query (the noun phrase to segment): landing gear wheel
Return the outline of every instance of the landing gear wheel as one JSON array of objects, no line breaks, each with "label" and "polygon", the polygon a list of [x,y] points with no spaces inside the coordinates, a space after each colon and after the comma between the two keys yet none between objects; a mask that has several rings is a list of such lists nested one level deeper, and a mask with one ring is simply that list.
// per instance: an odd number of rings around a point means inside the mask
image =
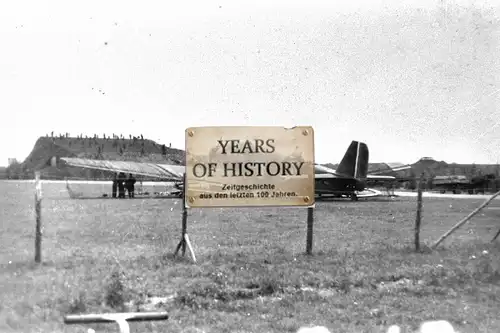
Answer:
[{"label": "landing gear wheel", "polygon": [[350,197],[351,199],[351,201],[358,201],[358,196],[354,193],[352,193]]}]

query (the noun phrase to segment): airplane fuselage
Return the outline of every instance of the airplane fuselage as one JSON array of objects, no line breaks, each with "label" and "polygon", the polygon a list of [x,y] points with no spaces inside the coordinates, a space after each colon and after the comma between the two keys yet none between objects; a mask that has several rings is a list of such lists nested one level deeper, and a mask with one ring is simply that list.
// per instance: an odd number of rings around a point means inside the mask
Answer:
[{"label": "airplane fuselage", "polygon": [[331,178],[323,178],[315,177],[315,191],[316,195],[321,196],[327,195],[330,196],[350,196],[356,192],[354,191],[362,191],[365,189],[365,185],[362,181],[352,178],[343,178],[339,177]]}]

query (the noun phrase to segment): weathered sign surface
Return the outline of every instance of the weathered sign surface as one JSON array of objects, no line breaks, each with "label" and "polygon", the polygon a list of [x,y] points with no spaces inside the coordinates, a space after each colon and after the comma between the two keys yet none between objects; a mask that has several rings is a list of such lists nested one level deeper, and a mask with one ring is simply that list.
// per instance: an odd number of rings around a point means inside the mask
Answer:
[{"label": "weathered sign surface", "polygon": [[310,206],[314,204],[314,132],[312,126],[290,128],[276,127],[205,127],[187,128],[186,133],[186,203],[188,207],[234,207],[257,206]]}]

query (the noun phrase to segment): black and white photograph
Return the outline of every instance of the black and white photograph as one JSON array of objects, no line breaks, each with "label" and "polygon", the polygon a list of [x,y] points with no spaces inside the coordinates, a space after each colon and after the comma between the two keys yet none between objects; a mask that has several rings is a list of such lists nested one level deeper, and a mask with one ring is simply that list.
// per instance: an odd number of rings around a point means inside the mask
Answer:
[{"label": "black and white photograph", "polygon": [[500,333],[500,0],[311,0],[273,0],[103,1],[22,0],[0,2],[0,332],[11,333],[161,333]]}]

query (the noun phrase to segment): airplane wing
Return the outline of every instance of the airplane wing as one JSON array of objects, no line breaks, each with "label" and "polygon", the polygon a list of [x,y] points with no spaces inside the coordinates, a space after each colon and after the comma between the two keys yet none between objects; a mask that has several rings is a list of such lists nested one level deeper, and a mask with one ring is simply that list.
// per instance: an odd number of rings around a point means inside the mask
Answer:
[{"label": "airplane wing", "polygon": [[368,180],[394,180],[397,178],[393,176],[388,176],[378,175],[368,174],[367,177]]},{"label": "airplane wing", "polygon": [[[335,170],[322,165],[316,164],[315,167],[315,174],[316,178],[345,178],[345,176],[337,174]],[[369,180],[377,180],[381,181],[394,180],[397,178],[393,176],[376,175],[370,174],[368,174],[366,179]]]},{"label": "airplane wing", "polygon": [[404,166],[393,167],[389,166],[389,169],[385,169],[375,170],[371,172],[370,173],[370,174],[375,175],[387,173],[396,172],[406,170],[411,168],[411,165],[402,165]]},{"label": "airplane wing", "polygon": [[336,170],[327,167],[319,164],[315,164],[314,166],[315,172],[315,177],[318,178],[335,178],[339,177],[341,178],[345,178],[345,176],[336,173]]},{"label": "airplane wing", "polygon": [[356,196],[357,194],[358,198],[365,198],[382,196],[382,192],[374,189],[368,188],[364,189],[366,190],[360,191],[356,191]]},{"label": "airplane wing", "polygon": [[120,161],[98,160],[62,157],[60,159],[69,166],[116,172],[131,173],[135,175],[140,175],[159,178],[165,181],[182,181],[185,170],[185,167],[181,165],[172,165],[142,162]]}]

